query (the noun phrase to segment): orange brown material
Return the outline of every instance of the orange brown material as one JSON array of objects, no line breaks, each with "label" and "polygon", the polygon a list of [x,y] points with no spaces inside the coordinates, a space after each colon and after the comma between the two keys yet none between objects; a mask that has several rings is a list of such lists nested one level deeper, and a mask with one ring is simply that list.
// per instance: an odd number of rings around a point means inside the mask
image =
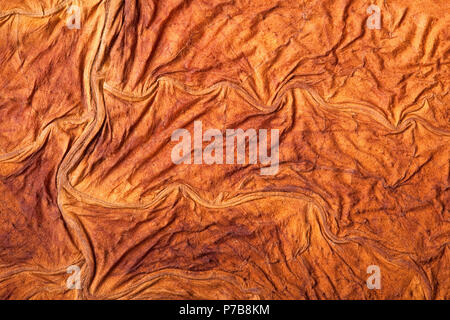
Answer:
[{"label": "orange brown material", "polygon": [[[450,168],[450,2],[446,0],[307,0],[303,1],[281,0],[164,0],[1,0],[0,11],[0,299],[450,299]],[[265,161],[250,162],[250,141],[243,162],[226,162],[226,132],[230,129],[255,130],[260,142],[262,130],[268,130],[268,148],[275,143],[269,132],[279,132],[277,168],[272,174],[261,174]],[[194,155],[202,148],[204,158],[208,142],[195,140],[195,123],[202,124],[202,130],[223,134],[223,161],[195,163]],[[192,158],[178,164],[173,162],[174,132],[182,128],[192,136]],[[381,288],[370,288],[368,266],[378,266]],[[79,287],[70,286],[69,279],[79,275]],[[371,20],[378,13],[380,25]],[[372,4],[379,12],[367,11]]]}]

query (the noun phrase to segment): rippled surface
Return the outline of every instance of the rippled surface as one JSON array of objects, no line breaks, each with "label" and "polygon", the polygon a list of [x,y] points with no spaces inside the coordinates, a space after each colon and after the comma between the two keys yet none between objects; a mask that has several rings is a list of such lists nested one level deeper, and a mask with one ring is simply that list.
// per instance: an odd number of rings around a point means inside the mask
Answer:
[{"label": "rippled surface", "polygon": [[[91,0],[81,1],[41,0],[5,0],[0,3],[0,268],[0,299],[450,299],[449,205],[450,127],[450,52],[449,31],[450,5],[447,0],[427,1],[413,0],[373,1],[380,9],[381,29],[367,28],[369,1],[269,1]],[[173,164],[171,134],[181,127],[193,132],[194,121],[202,121],[204,129],[279,129],[279,171],[274,175],[260,175],[261,164]],[[367,288],[368,266],[380,266],[381,290]],[[80,267],[81,290],[67,288],[68,266]],[[81,7],[81,29],[67,27],[71,4]]]}]

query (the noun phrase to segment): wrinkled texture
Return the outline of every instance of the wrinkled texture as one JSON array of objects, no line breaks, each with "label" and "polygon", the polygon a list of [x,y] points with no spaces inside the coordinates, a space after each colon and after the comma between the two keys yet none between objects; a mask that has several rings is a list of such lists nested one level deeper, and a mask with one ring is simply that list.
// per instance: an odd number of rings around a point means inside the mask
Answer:
[{"label": "wrinkled texture", "polygon": [[[140,0],[1,0],[0,9],[0,299],[450,299],[450,226],[449,222],[450,138],[450,2],[446,0],[353,0],[278,1],[266,0],[170,0],[162,1]],[[201,120],[205,128],[280,129],[280,165],[277,175],[260,175],[261,164],[173,165],[171,133],[180,127],[192,131],[195,120]],[[373,3],[381,8],[381,29],[368,29],[366,8]],[[369,290],[366,285],[369,265],[380,266],[382,289]],[[82,290],[67,289],[68,266],[80,266]],[[72,3],[81,7],[81,29],[69,29],[66,25]]]}]

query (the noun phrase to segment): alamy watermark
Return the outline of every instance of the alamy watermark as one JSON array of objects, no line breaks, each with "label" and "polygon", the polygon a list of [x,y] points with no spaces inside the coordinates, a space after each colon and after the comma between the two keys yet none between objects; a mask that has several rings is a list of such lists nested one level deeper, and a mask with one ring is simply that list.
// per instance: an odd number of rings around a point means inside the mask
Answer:
[{"label": "alamy watermark", "polygon": [[366,12],[371,15],[367,18],[366,24],[368,29],[381,29],[381,12],[380,8],[376,5],[372,4],[367,8]]},{"label": "alamy watermark", "polygon": [[67,28],[72,29],[80,29],[81,27],[81,10],[79,6],[75,5],[71,5],[67,10],[67,12],[70,16],[67,18],[66,23]]},{"label": "alamy watermark", "polygon": [[[176,129],[171,136],[171,141],[179,141],[172,150],[171,155],[172,162],[175,164],[192,164],[191,150],[193,149],[193,163],[196,164],[227,164],[246,164],[246,147],[248,144],[248,164],[257,164],[258,160],[262,164],[267,166],[260,169],[261,175],[273,175],[277,173],[279,168],[279,129],[274,129],[270,130],[271,139],[270,152],[270,156],[268,153],[268,129],[262,129],[257,130],[253,129],[226,129],[224,136],[220,129],[208,129],[203,134],[202,121],[194,121],[194,132],[193,145],[190,132],[186,129]],[[209,142],[213,141],[203,149],[203,142]]]},{"label": "alamy watermark", "polygon": [[74,289],[80,290],[81,288],[81,270],[79,266],[75,265],[72,265],[68,267],[66,271],[69,274],[73,274],[67,279],[66,284],[67,289],[73,290]]},{"label": "alamy watermark", "polygon": [[369,290],[370,289],[381,289],[381,274],[380,267],[376,265],[371,265],[367,267],[367,274],[371,274],[371,276],[367,279],[366,284]]}]

